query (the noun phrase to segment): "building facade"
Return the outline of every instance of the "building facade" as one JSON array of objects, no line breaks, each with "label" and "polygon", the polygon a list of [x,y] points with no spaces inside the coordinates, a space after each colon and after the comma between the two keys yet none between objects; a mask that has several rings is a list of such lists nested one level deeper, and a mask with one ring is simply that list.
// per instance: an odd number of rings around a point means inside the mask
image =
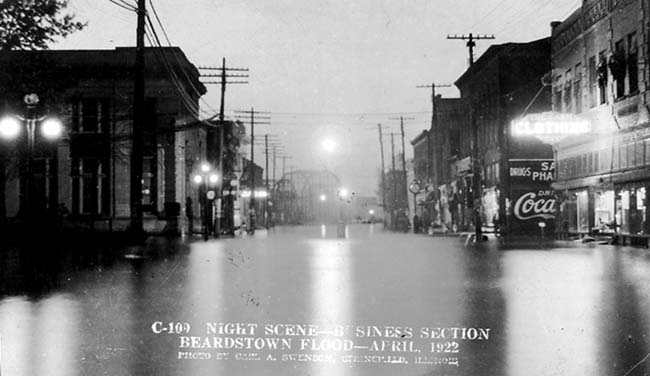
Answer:
[{"label": "building facade", "polygon": [[[5,114],[25,114],[24,95],[35,92],[41,99],[37,112],[56,116],[63,121],[65,135],[57,141],[48,143],[37,138],[29,169],[25,163],[25,139],[20,137],[7,146],[3,160],[4,216],[16,218],[24,205],[27,174],[31,174],[29,180],[34,187],[29,199],[39,202],[40,211],[64,215],[72,222],[97,229],[120,229],[127,225],[130,214],[130,164],[132,123],[134,48],[118,48],[111,50],[0,51],[0,63],[3,67],[0,83]],[[208,123],[186,128],[181,125],[194,122],[198,116],[198,99],[207,91],[199,79],[199,73],[179,48],[145,48],[145,109],[142,207],[146,218],[161,219],[183,217],[183,208],[198,214],[198,190],[191,184],[190,175],[206,157]]]},{"label": "building facade", "polygon": [[[553,147],[533,137],[514,137],[511,131],[511,122],[527,113],[550,111],[550,87],[542,80],[550,70],[550,37],[526,43],[509,43],[491,46],[454,84],[459,88],[465,110],[469,115],[469,123],[459,132],[458,149],[455,168],[457,187],[450,189],[458,193],[454,200],[465,204],[464,220],[473,223],[474,213],[478,211],[482,225],[498,227],[502,233],[523,233],[537,230],[538,218],[519,215],[514,211],[520,200],[525,200],[528,194],[538,188],[532,181],[530,185],[511,185],[511,168],[522,164],[534,164],[540,161],[553,161]],[[480,174],[480,184],[475,186],[476,173]],[[544,200],[553,200],[551,193]]]},{"label": "building facade", "polygon": [[649,2],[645,0],[584,0],[580,8],[566,19],[552,24],[553,111],[570,113],[590,123],[590,134],[566,138],[557,144],[558,177],[555,186],[559,193],[560,205],[559,223],[565,231],[584,234],[594,232],[650,233],[648,196],[650,190],[650,145],[648,76]]}]

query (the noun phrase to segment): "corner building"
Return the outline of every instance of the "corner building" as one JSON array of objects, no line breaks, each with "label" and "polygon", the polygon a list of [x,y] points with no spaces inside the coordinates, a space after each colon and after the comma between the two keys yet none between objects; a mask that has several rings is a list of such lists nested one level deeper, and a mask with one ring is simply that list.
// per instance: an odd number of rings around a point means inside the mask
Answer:
[{"label": "corner building", "polygon": [[556,158],[558,165],[556,188],[560,204],[557,215],[557,225],[567,232],[580,235],[597,232],[650,233],[650,206],[647,201],[650,190],[650,142],[648,95],[648,51],[648,36],[650,0],[585,0],[580,8],[563,21],[552,23],[552,105],[555,112],[570,113],[590,121],[590,134],[570,137],[556,143]]}]

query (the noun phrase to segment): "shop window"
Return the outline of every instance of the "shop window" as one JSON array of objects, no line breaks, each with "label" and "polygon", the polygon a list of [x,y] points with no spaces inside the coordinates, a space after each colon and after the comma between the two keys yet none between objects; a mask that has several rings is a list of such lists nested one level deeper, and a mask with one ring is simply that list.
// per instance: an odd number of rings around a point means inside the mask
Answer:
[{"label": "shop window", "polygon": [[596,65],[596,56],[590,56],[588,64],[588,78],[589,82],[588,85],[589,107],[592,108],[596,106],[597,100],[596,94],[597,92],[598,84]]},{"label": "shop window", "polygon": [[587,191],[581,191],[577,193],[577,216],[578,232],[590,232],[589,223],[588,195]]},{"label": "shop window", "polygon": [[637,38],[636,33],[632,33],[628,35],[628,48],[627,63],[628,79],[629,93],[632,94],[638,92],[638,52]]},{"label": "shop window", "polygon": [[109,213],[110,200],[108,160],[104,159],[90,158],[74,158],[72,161],[72,210],[73,214],[84,214],[88,215],[107,214]]},{"label": "shop window", "polygon": [[599,192],[595,193],[595,201],[594,205],[595,215],[595,226],[602,232],[614,231],[614,222],[615,206],[614,191],[610,190],[609,191]]},{"label": "shop window", "polygon": [[591,173],[590,174],[594,172],[593,155],[593,153],[588,153],[587,158],[588,158],[587,160],[588,164],[587,173]]},{"label": "shop window", "polygon": [[573,92],[574,92],[574,112],[577,114],[582,112],[582,72],[582,67],[580,63],[575,66],[575,76]]},{"label": "shop window", "polygon": [[594,160],[593,164],[594,168],[594,172],[596,173],[600,171],[599,166],[599,154],[598,152],[594,152],[593,155]]},{"label": "shop window", "polygon": [[643,140],[645,149],[646,152],[644,153],[645,155],[644,162],[645,160],[645,165],[650,165],[650,139]]}]

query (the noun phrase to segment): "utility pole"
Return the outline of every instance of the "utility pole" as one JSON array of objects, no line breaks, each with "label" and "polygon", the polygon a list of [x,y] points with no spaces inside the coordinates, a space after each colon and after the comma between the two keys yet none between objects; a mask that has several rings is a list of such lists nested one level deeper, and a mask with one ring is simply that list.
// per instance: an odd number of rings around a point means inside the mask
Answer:
[{"label": "utility pole", "polygon": [[132,147],[130,161],[130,230],[134,235],[139,236],[144,232],[143,227],[142,196],[143,185],[142,181],[143,173],[143,147],[144,109],[145,94],[144,89],[145,55],[144,37],[145,39],[145,19],[146,13],[145,0],[138,0],[135,56],[134,77],[133,113],[132,132]]},{"label": "utility pole", "polygon": [[292,159],[292,157],[285,155],[284,155],[281,157],[283,161],[282,166],[282,174],[283,178],[286,173],[286,160],[288,159]]},{"label": "utility pole", "polygon": [[478,35],[474,36],[471,32],[468,36],[462,35],[461,36],[455,35],[454,36],[448,35],[446,39],[453,39],[468,40],[466,45],[469,49],[469,65],[472,66],[474,62],[474,48],[476,45],[475,40],[482,40],[495,39],[494,35]]},{"label": "utility pole", "polygon": [[[227,79],[235,77],[240,78],[249,78],[248,73],[238,74],[228,74],[233,71],[248,72],[247,68],[227,68],[225,56],[222,60],[222,67],[201,67],[198,69],[209,70],[220,70],[220,74],[200,74],[200,77],[220,77],[220,81],[207,81],[202,83],[207,84],[219,84],[221,87],[220,110],[219,115],[219,137],[218,156],[217,160],[218,166],[218,170],[221,175],[218,192],[216,227],[215,236],[219,238],[221,230],[221,221],[223,214],[222,205],[223,207],[223,188],[226,177],[223,166],[223,161],[225,157],[224,146],[225,109],[225,98],[226,86],[229,84],[247,84],[247,81],[227,81]],[[228,200],[232,200],[232,196],[228,196]],[[227,206],[232,208],[232,205]]]},{"label": "utility pole", "polygon": [[396,230],[396,215],[395,210],[397,206],[397,183],[395,165],[394,137],[395,133],[390,133],[391,139],[391,152],[392,174],[393,196],[392,200],[391,211],[391,226],[393,230]]},{"label": "utility pole", "polygon": [[386,191],[385,172],[384,151],[383,144],[382,123],[377,124],[379,134],[379,138],[381,158],[381,188],[382,202],[384,221],[385,225],[386,211],[387,207],[386,206]]},{"label": "utility pole", "polygon": [[[254,137],[255,115],[264,114],[270,114],[270,112],[255,111],[252,107],[250,111],[236,111],[236,113],[245,114],[250,115],[251,135],[251,158],[249,172],[251,185],[250,190],[249,213],[250,234],[254,234],[255,230],[255,206],[256,202],[255,197],[255,176],[254,149],[255,141]],[[270,116],[258,116],[258,125],[270,124]]]},{"label": "utility pole", "polygon": [[[480,154],[478,142],[478,124],[476,120],[476,111],[474,104],[475,93],[470,93],[469,104],[472,138],[472,149],[473,195],[473,199],[475,235],[475,242],[480,242],[483,240],[482,229],[481,210],[482,194]],[[470,68],[474,62],[473,49],[475,45],[475,40],[488,39],[495,39],[494,35],[482,35],[474,36],[470,33],[468,37],[463,35],[459,37],[457,36],[452,37],[448,35],[446,39],[459,39],[468,40],[466,45],[469,49],[470,59]]]},{"label": "utility pole", "polygon": [[431,88],[432,115],[430,131],[427,137],[427,154],[426,167],[428,176],[433,180],[434,180],[434,184],[437,184],[437,179],[434,179],[434,166],[433,147],[431,144],[431,139],[438,140],[437,133],[437,119],[436,96],[436,88],[442,88],[451,87],[450,84],[435,85],[437,84],[433,83],[429,85],[419,85],[415,88]]},{"label": "utility pole", "polygon": [[[400,127],[401,141],[402,153],[401,160],[402,158],[403,175],[401,180],[404,187],[408,187],[407,174],[406,162],[405,155],[405,141],[404,124],[404,120],[416,120],[413,118],[404,118],[402,115],[398,118],[391,118],[391,119],[400,121]],[[408,194],[405,188],[406,197],[406,201],[408,204]],[[408,205],[407,208],[408,210]]]}]

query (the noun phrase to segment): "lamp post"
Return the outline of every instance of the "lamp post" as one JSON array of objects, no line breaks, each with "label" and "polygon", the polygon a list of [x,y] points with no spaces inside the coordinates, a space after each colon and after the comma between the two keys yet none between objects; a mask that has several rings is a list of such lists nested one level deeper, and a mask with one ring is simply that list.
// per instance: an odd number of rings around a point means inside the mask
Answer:
[{"label": "lamp post", "polygon": [[413,213],[413,233],[417,232],[416,225],[415,217],[417,212],[417,195],[421,189],[421,185],[419,181],[416,179],[411,182],[409,186],[409,190],[413,195],[413,206],[414,204]]},{"label": "lamp post", "polygon": [[212,170],[212,166],[205,162],[200,164],[199,172],[193,176],[193,182],[199,186],[200,201],[199,201],[202,206],[201,215],[202,227],[204,240],[208,240],[210,231],[212,214],[210,209],[212,209],[216,195],[214,188],[216,188],[220,180],[218,173]]},{"label": "lamp post", "polygon": [[[0,137],[9,140],[16,139],[22,131],[23,125],[26,132],[27,147],[26,160],[26,166],[27,172],[24,177],[24,182],[25,186],[23,198],[27,213],[26,219],[34,219],[35,211],[34,185],[32,180],[33,170],[33,157],[35,145],[36,133],[38,127],[44,139],[49,140],[56,140],[63,134],[63,126],[60,120],[53,117],[45,116],[40,116],[36,114],[36,108],[39,102],[39,96],[33,93],[25,96],[24,99],[27,109],[26,116],[16,115],[6,115],[0,119]],[[23,207],[23,201],[20,206]]]}]

